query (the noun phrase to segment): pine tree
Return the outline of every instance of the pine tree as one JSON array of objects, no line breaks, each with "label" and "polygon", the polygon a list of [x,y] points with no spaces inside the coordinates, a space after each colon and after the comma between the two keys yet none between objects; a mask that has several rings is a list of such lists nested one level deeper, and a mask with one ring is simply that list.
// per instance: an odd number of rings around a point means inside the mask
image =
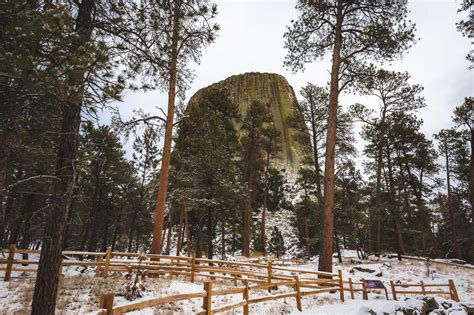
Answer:
[{"label": "pine tree", "polygon": [[269,243],[269,252],[275,255],[279,258],[285,254],[285,246],[283,237],[281,233],[277,227],[273,225],[272,229],[271,236]]},{"label": "pine tree", "polygon": [[257,177],[264,172],[265,158],[265,144],[269,142],[269,128],[274,128],[271,124],[272,118],[268,108],[264,104],[259,101],[253,101],[250,106],[243,120],[241,130],[243,134],[240,140],[242,145],[243,151],[242,168],[244,177],[246,184],[246,201],[243,216],[242,255],[248,257],[250,256],[250,247],[251,231],[253,219],[253,207],[255,203]]},{"label": "pine tree", "polygon": [[[217,13],[217,6],[213,4],[183,0],[175,0],[167,5],[163,6],[163,19],[169,22],[171,26],[171,29],[164,28],[162,33],[167,40],[163,54],[164,57],[166,84],[168,88],[168,104],[163,151],[162,163],[160,173],[160,178],[155,211],[152,253],[159,254],[161,251],[161,241],[168,185],[169,169],[171,154],[171,146],[173,129],[176,89],[179,73],[186,70],[187,63],[191,60],[198,62],[200,57],[201,49],[214,41],[218,26],[212,22]],[[155,36],[155,45],[162,45],[162,36]]]},{"label": "pine tree", "polygon": [[376,2],[365,2],[336,0],[335,2],[299,1],[296,7],[300,13],[298,19],[294,21],[285,34],[286,42],[285,47],[289,50],[284,64],[295,70],[303,69],[305,63],[319,59],[327,54],[332,53],[332,64],[329,95],[328,116],[328,125],[326,145],[326,161],[325,166],[323,228],[321,235],[322,240],[319,270],[332,272],[333,222],[335,171],[335,154],[338,102],[339,94],[350,84],[355,74],[353,65],[360,61],[368,58],[389,60],[399,55],[403,50],[407,49],[414,38],[414,25],[406,22],[407,11],[406,3]]},{"label": "pine tree", "polygon": [[[207,252],[208,259],[214,256],[214,239],[217,235],[216,227],[219,225],[224,232],[229,226],[233,229],[240,225],[237,221],[239,206],[242,201],[243,191],[238,169],[239,165],[239,144],[235,124],[238,116],[236,107],[229,99],[225,92],[217,89],[211,89],[206,92],[187,108],[187,114],[180,124],[177,135],[176,146],[173,152],[172,169],[170,180],[170,199],[172,206],[171,211],[181,211],[184,203],[189,217],[190,227],[195,243],[196,254],[201,257],[203,250]],[[225,234],[221,238],[221,251],[225,251]],[[204,243],[207,239],[207,245],[205,250]]]},{"label": "pine tree", "polygon": [[[421,108],[425,106],[424,99],[418,95],[424,90],[420,85],[410,85],[408,81],[410,77],[408,73],[402,73],[378,69],[373,66],[364,67],[363,74],[358,77],[355,84],[357,89],[364,95],[375,96],[379,102],[377,112],[361,104],[353,105],[351,109],[357,117],[375,130],[366,132],[366,140],[369,134],[373,134],[374,158],[376,162],[376,186],[374,211],[370,212],[369,224],[370,222],[369,235],[372,235],[372,226],[375,225],[376,229],[375,238],[369,236],[369,252],[375,251],[376,256],[380,256],[382,227],[381,223],[382,195],[382,175],[383,155],[391,153],[385,151],[384,142],[388,127],[387,124],[387,117],[390,113],[397,112],[409,112]],[[386,159],[390,159],[389,155]]]}]

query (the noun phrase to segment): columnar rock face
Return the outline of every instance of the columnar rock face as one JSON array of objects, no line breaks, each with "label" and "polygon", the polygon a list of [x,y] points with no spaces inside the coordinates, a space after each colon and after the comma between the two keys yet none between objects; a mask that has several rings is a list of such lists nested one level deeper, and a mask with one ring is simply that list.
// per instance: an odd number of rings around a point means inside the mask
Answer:
[{"label": "columnar rock face", "polygon": [[284,167],[295,170],[308,156],[309,140],[309,136],[307,132],[302,132],[304,124],[303,117],[299,109],[296,97],[293,89],[284,77],[278,74],[270,73],[244,73],[246,74],[235,75],[200,90],[193,95],[190,100],[190,105],[195,104],[200,94],[207,89],[212,88],[221,88],[227,90],[230,98],[238,107],[240,114],[244,117],[252,101],[259,100],[268,106],[273,116],[274,123],[281,136],[281,152],[278,159],[274,164],[279,167]]}]

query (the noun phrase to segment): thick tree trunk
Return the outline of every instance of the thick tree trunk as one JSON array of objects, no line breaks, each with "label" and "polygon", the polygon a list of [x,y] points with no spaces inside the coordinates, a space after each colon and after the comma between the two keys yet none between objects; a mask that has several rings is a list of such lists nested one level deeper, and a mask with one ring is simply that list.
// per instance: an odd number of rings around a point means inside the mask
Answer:
[{"label": "thick tree trunk", "polygon": [[74,189],[74,179],[76,175],[74,164],[77,154],[81,107],[81,102],[75,104],[70,104],[63,110],[61,134],[59,142],[59,149],[57,158],[56,171],[57,180],[54,187],[54,195],[47,219],[38,269],[32,306],[32,314],[37,315],[53,315],[55,311],[56,298],[60,273],[61,253],[67,220]]},{"label": "thick tree trunk", "polygon": [[318,270],[321,271],[332,272],[333,235],[334,231],[333,213],[334,205],[335,181],[335,151],[336,135],[339,86],[339,74],[341,58],[342,36],[342,4],[343,0],[337,0],[337,12],[335,38],[335,43],[333,51],[332,62],[329,103],[328,128],[327,132],[326,151],[324,189],[324,207],[322,215],[321,243]]},{"label": "thick tree trunk", "polygon": [[461,250],[459,246],[459,242],[454,216],[452,202],[451,186],[450,177],[450,168],[449,161],[448,144],[446,138],[444,140],[445,157],[446,171],[447,193],[448,211],[449,215],[449,219],[451,227],[451,236],[454,248],[455,257],[462,260],[462,255]]},{"label": "thick tree trunk", "polygon": [[173,29],[171,47],[170,74],[169,80],[168,105],[163,152],[162,159],[162,163],[160,172],[159,187],[155,209],[154,226],[152,249],[153,254],[161,254],[161,241],[168,186],[169,169],[171,153],[173,127],[177,77],[178,47],[180,23],[180,9],[181,1],[174,1],[173,16]]},{"label": "thick tree trunk", "polygon": [[[68,77],[69,86],[73,91],[64,107],[62,112],[61,133],[59,140],[55,175],[58,177],[54,186],[53,196],[47,219],[38,268],[32,304],[32,315],[51,315],[55,314],[56,299],[61,268],[61,255],[68,215],[73,197],[76,173],[74,164],[77,157],[79,140],[79,132],[81,120],[81,110],[83,101],[84,83],[84,72],[78,69]],[[80,37],[79,40],[81,44],[87,43],[91,38],[92,28],[92,14],[95,4],[95,0],[83,0],[78,5],[78,12],[76,22],[76,31]]]}]

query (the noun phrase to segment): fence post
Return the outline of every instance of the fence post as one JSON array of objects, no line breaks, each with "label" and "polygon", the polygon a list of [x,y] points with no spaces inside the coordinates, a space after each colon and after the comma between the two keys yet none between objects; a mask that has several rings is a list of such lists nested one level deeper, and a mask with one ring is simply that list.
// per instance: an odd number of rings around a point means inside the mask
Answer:
[{"label": "fence post", "polygon": [[103,309],[107,310],[101,314],[111,315],[113,314],[114,294],[112,293],[108,293],[106,294],[101,295],[100,300],[100,306],[98,306],[102,309]]},{"label": "fence post", "polygon": [[96,270],[96,275],[94,276],[98,277],[100,276],[101,266],[103,259],[103,255],[102,255],[98,257],[98,262]]},{"label": "fence post", "polygon": [[363,294],[363,298],[364,300],[368,300],[368,294],[367,289],[365,283],[365,281],[366,280],[362,279],[362,284]]},{"label": "fence post", "polygon": [[425,286],[423,281],[420,281],[420,283],[423,296],[424,295],[426,294]]},{"label": "fence post", "polygon": [[342,272],[339,268],[338,273],[339,280],[340,292],[340,299],[343,303],[344,301],[344,283],[342,275]]},{"label": "fence post", "polygon": [[191,283],[194,283],[195,279],[195,254],[193,251],[191,261],[191,280],[190,278]]},{"label": "fence post", "polygon": [[106,251],[106,260],[104,268],[103,276],[104,278],[108,278],[108,274],[110,261],[111,257],[111,247],[108,247]]},{"label": "fence post", "polygon": [[10,244],[9,249],[9,255],[7,260],[7,264],[4,279],[4,281],[10,281],[12,269],[13,267],[14,257],[16,249],[16,244]]},{"label": "fence post", "polygon": [[[267,283],[270,284],[272,283],[272,261],[270,261],[272,260],[268,261],[267,268]],[[270,294],[271,290],[271,287],[268,287],[268,291]]]},{"label": "fence post", "polygon": [[393,299],[393,300],[397,300],[396,289],[396,288],[393,281],[391,279],[390,283]]},{"label": "fence post", "polygon": [[234,272],[233,277],[234,286],[237,286],[238,285],[238,281],[237,274],[236,275]]},{"label": "fence post", "polygon": [[210,282],[206,281],[205,283],[204,281],[204,289],[206,292],[206,297],[203,298],[203,308],[206,314],[207,315],[213,314],[212,313],[212,282]]},{"label": "fence post", "polygon": [[295,276],[295,284],[296,298],[297,308],[300,312],[302,311],[301,296],[300,286],[299,277],[297,276]]},{"label": "fence post", "polygon": [[449,282],[449,286],[451,299],[457,302],[461,301],[460,300],[457,291],[456,287],[453,280],[450,279]]},{"label": "fence post", "polygon": [[249,293],[248,280],[244,280],[244,287],[243,298],[246,302],[246,303],[243,307],[243,313],[244,315],[248,315],[249,313],[249,307],[248,303],[249,299]]},{"label": "fence post", "polygon": [[348,279],[349,283],[349,285],[351,297],[352,301],[353,300],[355,299],[354,294],[353,283],[351,278]]}]

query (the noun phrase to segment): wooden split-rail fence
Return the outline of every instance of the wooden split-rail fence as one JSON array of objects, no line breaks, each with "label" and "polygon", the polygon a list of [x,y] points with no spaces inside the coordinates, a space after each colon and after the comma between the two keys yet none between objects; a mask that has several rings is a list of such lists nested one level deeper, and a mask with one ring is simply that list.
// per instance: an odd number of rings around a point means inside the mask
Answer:
[{"label": "wooden split-rail fence", "polygon": [[[326,292],[339,293],[339,297],[342,302],[347,291],[353,300],[359,291],[366,300],[370,289],[366,288],[363,279],[360,283],[351,279],[344,280],[340,270],[336,273],[329,273],[291,268],[269,261],[265,263],[228,261],[182,256],[157,255],[147,254],[145,260],[139,262],[138,258],[143,254],[124,252],[114,252],[109,248],[104,252],[62,251],[63,260],[61,266],[78,266],[95,268],[95,276],[106,278],[113,272],[121,272],[146,271],[151,276],[163,276],[171,279],[178,277],[187,279],[191,282],[205,281],[202,292],[187,294],[181,294],[143,300],[120,306],[114,306],[114,294],[106,294],[100,297],[100,306],[103,314],[120,314],[149,307],[162,305],[171,302],[199,298],[203,298],[203,311],[199,314],[207,314],[228,311],[242,306],[244,314],[248,314],[249,305],[284,298],[295,298],[297,308],[301,311],[301,300],[302,296],[318,294]],[[454,283],[451,279],[448,284],[404,284],[389,282],[394,300],[401,294],[439,294],[448,295],[452,300],[460,301]],[[35,254],[39,256],[41,250],[17,249],[15,245],[10,245],[7,259],[0,260],[0,265],[5,265],[0,271],[4,271],[4,281],[10,281],[13,272],[36,272],[36,268],[30,267],[39,264],[39,259],[17,259],[16,254],[26,255]],[[217,296],[242,294],[242,300],[233,304],[212,308],[212,298]],[[277,290],[276,294],[257,297],[250,294],[263,289],[271,293]],[[213,286],[217,283],[232,285],[235,288],[214,290]],[[447,287],[450,291],[428,291],[429,287]],[[420,290],[401,290],[396,288],[414,287],[420,287]],[[277,287],[286,287],[290,289],[282,292]]]}]

